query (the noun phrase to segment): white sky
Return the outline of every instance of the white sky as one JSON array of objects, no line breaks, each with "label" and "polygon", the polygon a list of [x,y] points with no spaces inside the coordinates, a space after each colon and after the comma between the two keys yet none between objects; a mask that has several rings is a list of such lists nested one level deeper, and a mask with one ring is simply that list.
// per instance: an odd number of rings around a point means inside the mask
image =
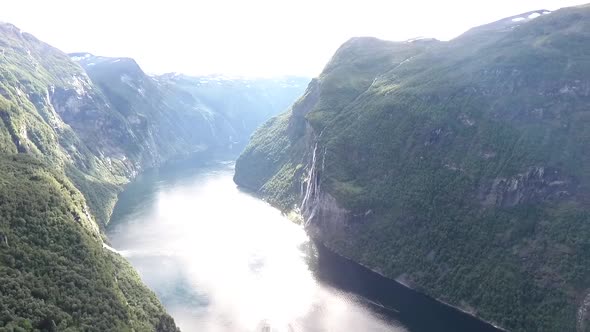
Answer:
[{"label": "white sky", "polygon": [[156,1],[110,0],[1,0],[0,21],[9,22],[66,52],[84,51],[107,56],[125,56],[135,58],[146,71],[154,73],[179,72],[190,74],[220,74],[255,76],[267,76],[291,74],[316,76],[337,48],[352,36],[373,36],[390,40],[403,40],[420,36],[434,37],[445,40],[453,38],[471,27],[528,11],[540,9],[553,9],[585,3],[590,0],[447,0],[443,1],[411,0],[402,1],[392,0],[295,0],[291,1],[271,0],[160,0]]}]

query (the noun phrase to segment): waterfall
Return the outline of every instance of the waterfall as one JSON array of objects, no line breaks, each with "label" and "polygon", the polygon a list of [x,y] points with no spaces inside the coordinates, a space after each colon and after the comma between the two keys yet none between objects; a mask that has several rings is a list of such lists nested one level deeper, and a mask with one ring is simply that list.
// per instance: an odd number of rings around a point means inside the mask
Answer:
[{"label": "waterfall", "polygon": [[310,196],[312,194],[313,190],[313,186],[312,181],[315,171],[316,156],[318,144],[316,143],[313,150],[311,167],[308,173],[308,176],[306,180],[307,185],[305,193],[303,200],[301,204],[302,208],[305,209]]},{"label": "waterfall", "polygon": [[[317,202],[319,198],[320,188],[320,171],[317,166],[318,159],[317,152],[318,148],[318,144],[316,141],[313,151],[311,160],[311,164],[306,181],[307,185],[303,199],[301,205],[303,216],[305,220],[305,226],[307,226],[310,221],[314,216],[316,212],[317,206]],[[324,150],[322,163],[321,169],[323,172],[325,157],[325,150]]]},{"label": "waterfall", "polygon": [[119,251],[111,247],[105,243],[103,241],[102,246],[103,248],[108,250],[114,253],[121,254],[119,255],[123,254]]}]

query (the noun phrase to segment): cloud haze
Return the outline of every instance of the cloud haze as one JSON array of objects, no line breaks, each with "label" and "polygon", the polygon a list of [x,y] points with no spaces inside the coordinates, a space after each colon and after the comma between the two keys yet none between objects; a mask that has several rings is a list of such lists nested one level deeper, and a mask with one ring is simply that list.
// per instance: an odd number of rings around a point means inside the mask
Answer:
[{"label": "cloud haze", "polygon": [[134,57],[147,71],[158,73],[176,71],[191,74],[206,74],[215,73],[262,76],[290,74],[317,75],[339,45],[351,37],[368,35],[391,40],[404,40],[419,36],[435,37],[441,39],[453,38],[470,27],[522,12],[539,9],[554,9],[583,3],[588,0],[559,0],[435,1],[394,1],[368,0],[360,1],[310,0],[290,1],[252,0],[185,1],[181,0],[153,1],[84,1],[56,0],[50,1],[14,0],[4,4],[0,20],[12,23],[67,52],[86,51],[101,55]]}]

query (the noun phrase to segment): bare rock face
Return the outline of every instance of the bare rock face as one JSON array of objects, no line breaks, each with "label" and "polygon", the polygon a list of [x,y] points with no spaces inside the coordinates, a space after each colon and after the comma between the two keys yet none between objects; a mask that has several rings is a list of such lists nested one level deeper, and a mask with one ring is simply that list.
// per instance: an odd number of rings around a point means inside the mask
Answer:
[{"label": "bare rock face", "polygon": [[[361,220],[371,214],[370,210],[360,215],[355,215],[347,209],[342,207],[334,197],[328,192],[322,188],[322,178],[325,168],[326,148],[321,148],[317,141],[310,154],[309,164],[307,175],[302,184],[301,201],[299,209],[300,210],[304,221],[304,225],[309,234],[314,238],[321,241],[325,241],[329,238],[342,238],[346,236],[348,228],[350,222]],[[308,136],[316,136],[311,128],[307,127]]]},{"label": "bare rock face", "polygon": [[328,193],[322,191],[318,196],[313,209],[313,214],[304,220],[306,229],[311,236],[315,238],[323,241],[329,238],[339,237],[344,237],[346,234],[347,228],[352,218],[351,212],[340,206],[335,198]]},{"label": "bare rock face", "polygon": [[8,237],[5,235],[1,233],[0,234],[0,246],[4,246],[7,247],[9,246]]},{"label": "bare rock face", "polygon": [[534,167],[530,167],[527,172],[518,174],[509,178],[497,178],[480,191],[480,201],[485,206],[490,206],[511,207],[523,203],[539,202],[551,200],[559,200],[571,196],[575,190],[575,184],[572,179],[562,175],[559,170],[554,168]]},{"label": "bare rock face", "polygon": [[333,235],[338,232],[343,232],[347,222],[349,221],[351,214],[347,209],[341,207],[335,198],[327,192],[322,190],[322,173],[324,170],[325,149],[322,154],[318,152],[318,144],[315,145],[311,158],[310,167],[307,178],[303,185],[302,200],[300,208],[305,222],[305,227],[314,235],[318,238],[322,239],[322,232],[327,232]]},{"label": "bare rock face", "polygon": [[49,90],[48,97],[50,103],[49,108],[53,109],[62,121],[73,129],[82,142],[89,148],[92,153],[102,159],[106,158],[122,166],[123,176],[132,177],[140,169],[136,168],[142,164],[149,165],[153,164],[153,160],[144,157],[140,154],[131,154],[130,151],[143,151],[142,145],[150,142],[140,142],[130,129],[124,118],[117,114],[104,99],[93,88],[87,77],[82,77],[74,81],[79,83],[71,87],[53,87]]}]

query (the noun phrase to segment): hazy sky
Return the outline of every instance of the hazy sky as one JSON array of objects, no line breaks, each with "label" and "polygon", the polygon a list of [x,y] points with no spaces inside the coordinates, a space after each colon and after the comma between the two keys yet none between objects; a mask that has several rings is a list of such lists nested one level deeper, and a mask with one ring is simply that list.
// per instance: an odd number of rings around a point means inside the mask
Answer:
[{"label": "hazy sky", "polygon": [[208,1],[170,0],[159,1],[105,0],[100,1],[68,0],[2,0],[1,21],[9,22],[66,52],[85,51],[100,55],[134,57],[147,72],[159,73],[176,71],[191,74],[205,74],[218,73],[238,75],[261,76],[292,74],[316,76],[340,44],[353,36],[373,36],[390,40],[403,40],[420,36],[451,39],[471,27],[523,12],[539,9],[553,9],[585,3],[590,0],[496,0],[484,1],[447,0],[443,1],[411,0],[404,1],[390,0],[298,0],[290,1],[268,0],[212,0]]}]

